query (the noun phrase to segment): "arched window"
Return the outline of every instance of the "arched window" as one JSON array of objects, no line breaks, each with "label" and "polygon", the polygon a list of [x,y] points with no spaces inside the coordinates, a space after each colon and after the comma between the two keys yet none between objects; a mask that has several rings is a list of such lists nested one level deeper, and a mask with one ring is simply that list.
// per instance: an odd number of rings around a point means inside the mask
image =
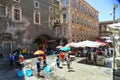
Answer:
[{"label": "arched window", "polygon": [[41,20],[40,17],[40,12],[36,10],[35,10],[33,14],[34,19],[33,17],[34,20],[34,24],[40,24]]},{"label": "arched window", "polygon": [[13,6],[12,7],[12,20],[14,21],[21,22],[22,20],[22,10],[20,6],[19,5],[15,5]]},{"label": "arched window", "polygon": [[7,7],[6,6],[0,5],[0,16],[6,16],[7,12]]}]

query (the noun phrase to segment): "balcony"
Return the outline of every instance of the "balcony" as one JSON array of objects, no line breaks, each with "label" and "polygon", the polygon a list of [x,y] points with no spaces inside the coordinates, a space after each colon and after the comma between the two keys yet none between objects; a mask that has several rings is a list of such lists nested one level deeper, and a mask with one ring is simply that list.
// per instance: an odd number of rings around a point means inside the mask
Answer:
[{"label": "balcony", "polygon": [[67,9],[67,7],[65,6],[61,6],[59,10],[60,12],[68,10]]},{"label": "balcony", "polygon": [[56,24],[55,22],[53,28],[60,27],[60,25],[61,27],[60,22],[56,22]]}]

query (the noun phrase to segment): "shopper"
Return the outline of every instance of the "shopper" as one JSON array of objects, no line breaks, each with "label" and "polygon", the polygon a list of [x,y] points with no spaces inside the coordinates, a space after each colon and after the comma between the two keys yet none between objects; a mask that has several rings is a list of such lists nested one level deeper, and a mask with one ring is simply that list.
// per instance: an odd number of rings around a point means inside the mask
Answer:
[{"label": "shopper", "polygon": [[70,55],[68,55],[67,59],[67,63],[68,73],[70,70],[70,61],[71,63],[70,59]]},{"label": "shopper", "polygon": [[40,77],[41,67],[41,58],[39,57],[36,62],[37,72],[37,77]]},{"label": "shopper", "polygon": [[10,64],[11,68],[13,68],[14,60],[14,55],[10,54],[9,55]]},{"label": "shopper", "polygon": [[58,54],[57,56],[56,63],[58,68],[60,68],[60,59]]}]

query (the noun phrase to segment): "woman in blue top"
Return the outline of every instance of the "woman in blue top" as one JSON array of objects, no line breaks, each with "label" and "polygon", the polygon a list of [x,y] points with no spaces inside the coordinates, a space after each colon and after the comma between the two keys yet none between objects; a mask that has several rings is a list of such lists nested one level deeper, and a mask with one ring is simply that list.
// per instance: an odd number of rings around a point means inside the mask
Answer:
[{"label": "woman in blue top", "polygon": [[11,69],[13,67],[14,57],[14,55],[10,54],[9,53],[9,57]]}]

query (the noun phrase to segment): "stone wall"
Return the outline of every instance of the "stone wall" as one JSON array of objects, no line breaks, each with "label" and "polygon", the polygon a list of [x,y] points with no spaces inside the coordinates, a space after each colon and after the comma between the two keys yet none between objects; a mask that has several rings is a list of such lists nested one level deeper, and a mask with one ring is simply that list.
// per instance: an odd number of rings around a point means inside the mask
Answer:
[{"label": "stone wall", "polygon": [[[0,0],[1,4],[5,5],[6,7],[7,5],[7,12],[8,12],[6,17],[0,17],[0,35],[1,35],[3,35],[5,33],[10,33],[12,39],[11,39],[7,41],[13,42],[14,40],[15,44],[15,47],[13,47],[13,49],[16,48],[21,47],[26,47],[30,48],[32,44],[33,44],[35,39],[41,35],[46,34],[44,35],[48,35],[52,39],[53,37],[52,26],[49,26],[48,28],[48,17],[50,13],[49,14],[49,9],[50,3],[49,5],[46,1],[42,0],[38,0],[40,4],[40,8],[39,9],[35,9],[34,6],[34,0],[20,0],[20,3],[14,2],[12,1],[14,0],[9,0],[7,4],[7,0]],[[12,19],[12,5],[16,5],[15,4],[21,5],[19,6],[22,7],[22,22],[14,22]],[[41,24],[39,25],[34,24],[33,21],[33,14],[34,10],[38,10],[40,11],[41,19]],[[0,36],[0,40],[1,44],[3,43],[4,39]],[[5,19],[2,19],[3,18]]]}]

